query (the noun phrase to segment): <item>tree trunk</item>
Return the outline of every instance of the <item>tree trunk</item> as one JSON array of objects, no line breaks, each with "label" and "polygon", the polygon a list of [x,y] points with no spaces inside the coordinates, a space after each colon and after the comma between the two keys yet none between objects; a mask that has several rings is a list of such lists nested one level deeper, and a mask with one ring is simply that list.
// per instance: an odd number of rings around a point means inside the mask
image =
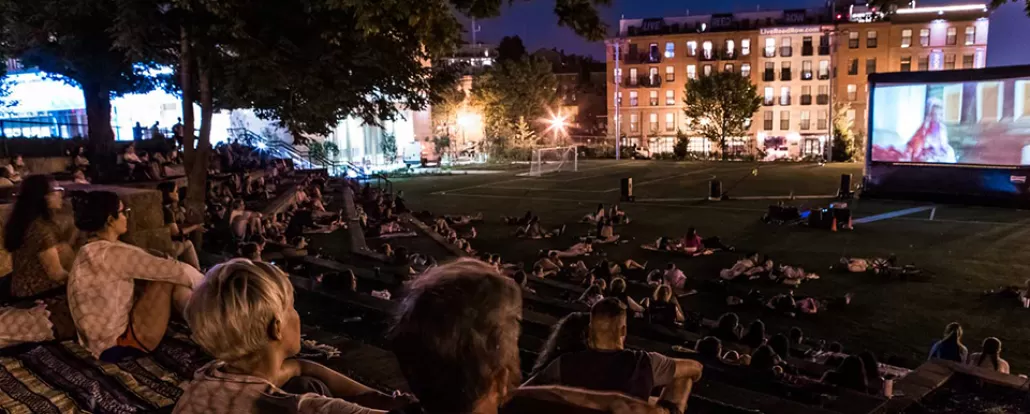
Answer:
[{"label": "tree trunk", "polygon": [[182,92],[183,126],[183,148],[184,166],[187,172],[191,171],[191,167],[194,157],[194,143],[195,139],[194,130],[194,110],[193,106],[195,98],[192,82],[193,78],[193,68],[194,64],[191,40],[188,29],[185,25],[181,28],[180,37],[181,46],[180,55],[180,88]]},{"label": "tree trunk", "polygon": [[86,110],[88,131],[88,151],[91,155],[91,162],[94,167],[94,180],[98,182],[106,182],[112,179],[114,166],[116,162],[113,150],[114,134],[111,122],[111,92],[109,88],[100,84],[80,83],[82,87]]},{"label": "tree trunk", "polygon": [[192,161],[187,172],[188,185],[185,202],[187,213],[191,220],[198,217],[202,223],[205,210],[206,186],[209,162],[211,121],[213,113],[213,100],[210,82],[210,70],[202,56],[196,59],[198,78],[198,88],[201,112],[200,129],[196,149],[192,151]]}]

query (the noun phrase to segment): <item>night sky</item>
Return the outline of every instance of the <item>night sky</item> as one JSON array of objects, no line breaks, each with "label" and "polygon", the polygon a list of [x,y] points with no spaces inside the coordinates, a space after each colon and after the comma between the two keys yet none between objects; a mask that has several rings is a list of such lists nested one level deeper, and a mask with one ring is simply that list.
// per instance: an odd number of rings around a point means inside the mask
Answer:
[{"label": "night sky", "polygon": [[[478,42],[496,43],[505,35],[519,35],[529,51],[553,47],[564,49],[567,53],[588,54],[603,60],[604,47],[602,42],[587,42],[568,29],[558,26],[553,11],[553,0],[516,0],[513,5],[506,7],[499,18],[477,21],[482,29],[478,36]],[[728,12],[753,11],[759,4],[763,10],[818,7],[825,3],[821,0],[715,0],[614,0],[612,6],[602,11],[605,20],[613,30],[617,30],[619,17],[638,18],[686,15],[688,9],[692,15]],[[1030,20],[1024,12],[1021,2],[1010,3],[992,13],[988,45],[988,66],[1030,64],[1030,53],[1020,53],[1021,43],[1030,37]],[[987,0],[922,0],[917,3],[921,6],[943,4],[966,4],[984,2]]]}]

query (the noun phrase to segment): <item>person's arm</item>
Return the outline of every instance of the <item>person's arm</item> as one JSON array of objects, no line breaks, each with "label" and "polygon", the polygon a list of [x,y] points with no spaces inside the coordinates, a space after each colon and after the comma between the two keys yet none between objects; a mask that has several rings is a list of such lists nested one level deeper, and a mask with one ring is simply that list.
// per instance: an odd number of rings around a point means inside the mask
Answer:
[{"label": "person's arm", "polygon": [[178,236],[184,234],[180,229],[176,222],[171,222],[166,225],[167,229],[168,227],[169,232],[172,237]]},{"label": "person's arm", "polygon": [[46,274],[50,279],[58,282],[62,282],[66,280],[69,272],[63,267],[60,258],[57,247],[53,246],[39,253],[38,257]]},{"label": "person's arm", "polygon": [[296,360],[300,367],[300,375],[311,377],[319,380],[326,384],[333,396],[347,400],[366,407],[384,410],[390,410],[401,407],[411,402],[410,398],[400,398],[382,393],[366,386],[342,374],[315,362],[304,360]]},{"label": "person's arm", "polygon": [[558,359],[554,359],[548,365],[522,384],[523,387],[530,386],[547,385],[560,384],[560,364]]},{"label": "person's arm", "polygon": [[101,262],[106,266],[108,271],[131,275],[133,279],[137,279],[171,283],[187,287],[194,288],[201,283],[203,276],[198,270],[185,263],[172,259],[156,257],[138,248],[128,245],[112,242],[105,252]]},{"label": "person's arm", "polygon": [[676,317],[676,322],[681,322],[681,323],[685,321],[685,316],[681,309],[679,305],[678,304],[673,308],[675,309]]},{"label": "person's arm", "polygon": [[627,300],[627,306],[632,310],[635,312],[641,312],[641,313],[645,311],[644,307],[639,304],[632,298],[627,296],[626,298]]}]

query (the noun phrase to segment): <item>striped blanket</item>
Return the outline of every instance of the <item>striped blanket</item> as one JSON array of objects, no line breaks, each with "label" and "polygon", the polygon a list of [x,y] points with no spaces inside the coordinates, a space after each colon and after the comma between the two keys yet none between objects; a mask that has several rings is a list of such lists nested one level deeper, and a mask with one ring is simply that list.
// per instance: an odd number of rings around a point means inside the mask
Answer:
[{"label": "striped blanket", "polygon": [[194,372],[211,359],[183,334],[177,333],[164,339],[158,349],[146,357],[114,364],[98,361],[74,341],[32,344],[5,350],[0,358],[0,414],[40,413],[76,413],[83,412],[129,414],[170,410],[182,393],[180,385],[192,378]]}]

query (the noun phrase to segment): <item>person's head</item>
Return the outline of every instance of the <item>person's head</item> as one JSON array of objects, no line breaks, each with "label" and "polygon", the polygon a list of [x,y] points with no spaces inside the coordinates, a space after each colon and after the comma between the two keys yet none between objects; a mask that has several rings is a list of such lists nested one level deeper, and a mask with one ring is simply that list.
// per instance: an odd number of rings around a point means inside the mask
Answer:
[{"label": "person's head", "polygon": [[598,203],[596,211],[599,212],[603,212],[604,210],[603,204],[602,203]]},{"label": "person's head", "polygon": [[171,204],[178,203],[179,199],[179,188],[177,182],[173,181],[166,181],[158,184],[158,189],[161,191],[162,195],[163,204]]},{"label": "person's head", "polygon": [[524,271],[521,270],[517,271],[513,274],[513,279],[516,283],[518,285],[521,287],[525,287],[527,283],[527,276]]},{"label": "person's head", "polygon": [[739,324],[739,319],[738,315],[732,312],[728,312],[720,316],[717,326],[720,331],[731,332],[736,329]]},{"label": "person's head", "polygon": [[769,342],[769,346],[779,355],[785,357],[790,354],[790,345],[789,340],[786,336],[781,333],[779,333],[770,338]]},{"label": "person's head", "polygon": [[957,322],[952,322],[947,325],[944,334],[944,340],[950,342],[961,343],[961,339],[963,332],[961,325]]},{"label": "person's head", "polygon": [[745,338],[746,339],[758,342],[759,343],[764,339],[765,333],[765,327],[764,323],[760,320],[756,319],[750,324],[747,332]]},{"label": "person's head", "polygon": [[652,294],[652,300],[659,303],[665,303],[670,302],[672,296],[672,292],[671,287],[665,284],[659,284],[655,289]]},{"label": "person's head", "polygon": [[184,310],[184,316],[192,332],[192,339],[216,359],[222,360],[237,368],[246,369],[265,359],[282,360],[300,352],[300,318],[293,306],[293,287],[285,273],[271,264],[243,259],[233,259],[216,266],[209,271],[200,285],[195,288]]},{"label": "person's head", "polygon": [[[551,258],[552,259],[558,259],[558,252],[553,250],[547,252],[547,257]],[[1030,280],[1028,280],[1028,283],[1030,283]]]},{"label": "person's head", "polygon": [[232,203],[232,209],[236,211],[240,211],[245,209],[245,204],[243,200],[241,199],[234,199]]},{"label": "person's head", "polygon": [[136,148],[135,145],[135,143],[129,143],[125,148],[124,153],[128,154],[129,153],[134,153]]},{"label": "person's head", "polygon": [[82,193],[73,198],[74,221],[77,228],[83,231],[91,233],[107,231],[119,237],[128,231],[128,214],[129,210],[120,199],[116,193],[108,191],[93,191]]},{"label": "person's head", "polygon": [[865,390],[868,384],[868,380],[862,360],[856,356],[852,355],[845,358],[836,369],[840,383],[839,385],[858,390]]},{"label": "person's head", "polygon": [[[47,175],[33,175],[24,179],[20,186],[20,190],[7,222],[4,234],[4,248],[10,252],[17,250],[22,246],[26,233],[31,223],[37,218],[41,218],[45,220],[51,220],[54,213],[61,209],[63,201],[63,190]],[[7,171],[4,167],[0,171]]]},{"label": "person's head", "polygon": [[695,351],[704,357],[715,359],[719,358],[722,354],[722,346],[721,342],[718,338],[711,336],[707,336],[699,341],[695,344]]},{"label": "person's head", "polygon": [[800,345],[803,341],[803,331],[798,327],[792,327],[789,331],[789,337],[791,344],[796,345]]},{"label": "person's head", "polygon": [[385,244],[381,245],[379,249],[380,253],[388,257],[393,255],[394,251],[392,247],[389,243],[383,243]]},{"label": "person's head", "polygon": [[599,285],[595,283],[591,283],[584,291],[581,296],[581,300],[586,300],[592,297],[597,297],[595,296],[603,295],[603,291]]},{"label": "person's head", "polygon": [[666,250],[668,247],[668,238],[664,236],[660,236],[656,243],[656,247],[660,250]]},{"label": "person's head", "polygon": [[688,228],[686,236],[689,238],[692,238],[696,236],[697,234],[696,229],[693,227],[689,227],[691,228]]},{"label": "person's head", "polygon": [[485,405],[496,407],[504,403],[510,390],[518,386],[520,371],[518,342],[522,304],[520,289],[510,279],[503,276],[492,266],[474,259],[460,259],[454,262],[433,268],[411,282],[398,306],[395,319],[388,337],[407,383],[426,411],[432,413],[472,412],[474,408]]},{"label": "person's head", "polygon": [[943,103],[939,99],[933,98],[929,98],[926,103],[926,113],[925,117],[927,121],[940,122],[942,117],[943,107]]},{"label": "person's head", "polygon": [[614,298],[606,298],[593,305],[590,313],[589,344],[592,349],[607,350],[623,349],[627,331],[626,318],[626,305]]},{"label": "person's head", "polygon": [[995,370],[999,369],[1001,346],[1001,341],[995,337],[987,337],[982,344],[982,350],[979,358],[976,362],[977,366],[981,365],[984,360],[990,360]]},{"label": "person's head", "polygon": [[675,263],[671,262],[670,261],[667,265],[666,269],[669,271],[672,271],[676,269],[676,267]]},{"label": "person's head", "polygon": [[768,345],[763,345],[759,347],[752,353],[751,358],[750,367],[761,370],[769,370],[778,363],[778,356],[774,350]]},{"label": "person's head", "polygon": [[251,237],[251,243],[252,243],[256,244],[259,248],[263,250],[265,248],[266,242],[267,242],[265,237],[259,234],[255,234],[255,235]]},{"label": "person's head", "polygon": [[355,273],[350,269],[342,271],[341,276],[343,280],[343,286],[350,292],[358,292],[358,282]]},{"label": "person's head", "polygon": [[868,350],[862,352],[858,354],[858,357],[861,361],[865,371],[866,375],[870,378],[879,378],[879,365],[877,360],[874,354]]},{"label": "person's head", "polygon": [[257,244],[252,242],[247,243],[243,243],[240,247],[240,257],[248,259],[254,261],[261,261],[261,248]]},{"label": "person's head", "polygon": [[627,287],[625,279],[617,277],[612,279],[610,286],[610,291],[609,291],[611,295],[621,295],[625,293]]},{"label": "person's head", "polygon": [[597,286],[601,289],[600,290],[603,294],[607,289],[607,283],[605,279],[599,278],[594,280],[592,284]]},{"label": "person's head", "polygon": [[590,321],[590,314],[585,312],[573,312],[560,319],[553,327],[547,340],[543,346],[533,367],[533,374],[538,373],[559,357],[565,354],[587,350],[587,337]]}]

